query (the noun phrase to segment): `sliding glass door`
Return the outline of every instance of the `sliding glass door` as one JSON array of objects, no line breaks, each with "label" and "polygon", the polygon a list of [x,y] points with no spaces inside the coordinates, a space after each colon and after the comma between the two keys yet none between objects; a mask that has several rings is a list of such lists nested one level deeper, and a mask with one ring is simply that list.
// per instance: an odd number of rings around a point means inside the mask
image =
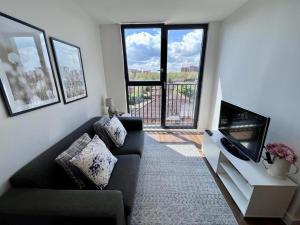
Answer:
[{"label": "sliding glass door", "polygon": [[166,27],[167,33],[167,60],[166,83],[166,104],[165,127],[174,127],[179,128],[192,127],[196,127],[198,118],[200,93],[202,77],[202,71],[200,71],[203,66],[201,60],[201,56],[204,50],[204,35],[206,31],[202,26],[192,25],[174,25]]},{"label": "sliding glass door", "polygon": [[124,25],[122,28],[122,34],[123,48],[127,94],[127,100],[128,110],[131,115],[143,118],[145,125],[161,126],[162,116],[162,94],[163,90],[162,59],[161,57],[162,53],[162,25]]},{"label": "sliding glass door", "polygon": [[196,128],[198,118],[199,106],[206,39],[207,25],[168,25],[156,24],[146,25],[122,25],[122,35],[127,97],[128,111],[134,116],[142,117],[146,126],[161,126],[165,128]]}]

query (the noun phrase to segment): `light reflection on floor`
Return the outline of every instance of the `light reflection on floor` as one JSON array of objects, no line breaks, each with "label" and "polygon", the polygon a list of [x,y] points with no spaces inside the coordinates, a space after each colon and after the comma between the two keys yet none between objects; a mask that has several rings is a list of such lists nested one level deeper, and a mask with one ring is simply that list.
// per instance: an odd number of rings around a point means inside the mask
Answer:
[{"label": "light reflection on floor", "polygon": [[204,157],[201,147],[203,138],[203,133],[198,131],[147,131],[146,134],[150,136],[152,138],[161,143],[172,145],[173,144],[194,144],[198,150],[200,154],[200,157]]}]

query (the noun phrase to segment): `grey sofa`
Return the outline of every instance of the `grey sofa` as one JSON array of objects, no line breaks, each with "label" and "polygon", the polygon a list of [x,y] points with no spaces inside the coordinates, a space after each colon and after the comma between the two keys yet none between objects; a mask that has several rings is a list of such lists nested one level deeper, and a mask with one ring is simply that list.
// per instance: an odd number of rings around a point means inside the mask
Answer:
[{"label": "grey sofa", "polygon": [[94,135],[93,124],[101,117],[97,117],[91,119],[26,165],[10,178],[12,188],[0,197],[0,225],[57,225],[61,224],[68,225],[95,225],[122,225],[126,224],[132,209],[138,175],[140,161],[144,144],[143,124],[141,119],[135,118],[120,118],[121,121],[128,133],[123,147],[110,150],[118,159],[110,179],[108,186],[103,190],[78,190],[70,179],[58,164],[55,163],[56,156],[66,149],[74,141],[86,132],[92,137]]}]

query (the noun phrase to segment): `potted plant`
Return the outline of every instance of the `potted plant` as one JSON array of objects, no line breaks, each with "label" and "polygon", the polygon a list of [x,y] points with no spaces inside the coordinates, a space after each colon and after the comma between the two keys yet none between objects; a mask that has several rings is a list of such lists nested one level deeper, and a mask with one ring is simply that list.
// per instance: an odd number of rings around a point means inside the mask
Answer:
[{"label": "potted plant", "polygon": [[271,175],[279,178],[286,179],[288,174],[290,170],[291,165],[294,165],[296,169],[295,174],[298,172],[298,167],[294,164],[296,163],[298,158],[294,151],[291,148],[284,144],[280,143],[269,143],[271,144],[267,144],[266,149],[270,154],[274,156],[273,163],[268,169],[267,172]]}]

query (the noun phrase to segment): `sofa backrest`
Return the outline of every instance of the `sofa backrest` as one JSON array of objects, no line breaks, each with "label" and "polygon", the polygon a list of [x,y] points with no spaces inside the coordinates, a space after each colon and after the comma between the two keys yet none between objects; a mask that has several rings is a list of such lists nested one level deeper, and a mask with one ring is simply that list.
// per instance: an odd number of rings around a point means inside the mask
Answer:
[{"label": "sofa backrest", "polygon": [[26,165],[13,175],[10,180],[12,186],[17,187],[47,188],[52,189],[74,189],[77,188],[60,166],[55,162],[55,158],[62,152],[68,148],[71,144],[85,132],[89,134],[92,138],[94,135],[93,124],[101,117],[95,117],[88,121],[54,145],[41,154]]}]

